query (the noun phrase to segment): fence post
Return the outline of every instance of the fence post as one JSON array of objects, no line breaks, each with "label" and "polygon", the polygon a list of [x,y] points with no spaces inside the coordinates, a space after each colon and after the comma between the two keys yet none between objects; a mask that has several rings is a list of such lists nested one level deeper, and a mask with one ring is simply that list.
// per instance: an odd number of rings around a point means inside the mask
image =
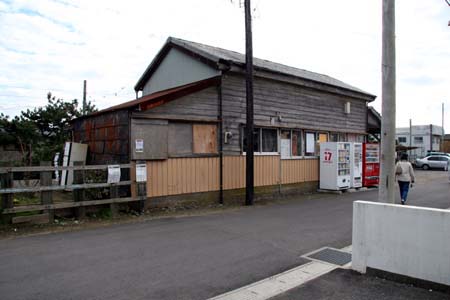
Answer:
[{"label": "fence post", "polygon": [[[40,185],[43,186],[51,186],[52,184],[52,172],[50,171],[44,171],[40,172]],[[53,202],[52,191],[42,191],[41,194],[41,204],[45,205],[46,204],[52,204]],[[49,223],[53,223],[54,219],[54,210],[52,209],[47,209],[49,210],[44,210],[44,213],[48,213],[49,217]],[[43,161],[39,164],[42,166],[51,166],[51,162],[47,161]]]},{"label": "fence post", "polygon": [[[111,183],[110,192],[110,198],[112,199],[119,198],[119,186],[113,185]],[[111,214],[113,218],[117,217],[119,212],[119,207],[117,203],[111,203],[110,206]]]},{"label": "fence post", "polygon": [[[0,173],[0,178],[1,188],[5,189],[8,188],[12,188],[13,186],[13,173],[9,172],[5,172],[7,173]],[[1,194],[0,213],[2,209],[13,208],[13,195],[12,193],[10,194]],[[0,214],[0,220],[7,224],[11,223],[12,218],[11,214],[6,215]]]},{"label": "fence post", "polygon": [[143,213],[145,209],[146,191],[146,182],[137,182],[136,187],[137,185],[137,195],[140,200],[139,201],[139,207],[140,213]]},{"label": "fence post", "polygon": [[[84,170],[73,170],[73,183],[76,184],[83,184],[85,180],[85,174]],[[86,200],[85,199],[85,189],[74,189],[73,192],[74,202],[78,202]],[[86,217],[86,211],[85,207],[81,206],[82,207],[76,207],[75,210],[75,217],[80,220]],[[84,162],[80,161],[74,161],[74,166],[82,166]]]}]

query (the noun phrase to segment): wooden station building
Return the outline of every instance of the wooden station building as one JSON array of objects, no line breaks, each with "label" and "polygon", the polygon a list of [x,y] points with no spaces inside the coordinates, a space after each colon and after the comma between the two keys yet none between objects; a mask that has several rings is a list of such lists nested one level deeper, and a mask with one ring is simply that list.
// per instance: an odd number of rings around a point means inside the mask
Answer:
[{"label": "wooden station building", "polygon": [[[135,87],[137,99],[76,119],[73,123],[73,140],[89,144],[89,164],[126,163],[139,160],[147,162],[147,195],[149,204],[176,199],[207,199],[217,201],[222,189],[225,200],[243,198],[245,183],[245,163],[246,141],[244,137],[246,117],[245,58],[243,54],[215,47],[170,37],[139,79]],[[254,58],[255,190],[256,197],[313,191],[317,189],[319,176],[318,143],[325,141],[365,141],[369,133],[376,132],[380,117],[367,106],[377,97],[329,76]]]}]

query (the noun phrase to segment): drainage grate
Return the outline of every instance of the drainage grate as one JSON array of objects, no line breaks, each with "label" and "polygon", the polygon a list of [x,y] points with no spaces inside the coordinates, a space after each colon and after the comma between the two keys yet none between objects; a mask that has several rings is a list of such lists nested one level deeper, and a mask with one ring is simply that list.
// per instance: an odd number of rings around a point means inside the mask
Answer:
[{"label": "drainage grate", "polygon": [[324,249],[306,256],[304,257],[326,262],[328,263],[337,265],[342,266],[350,262],[351,262],[352,258],[351,253],[345,252],[338,250],[330,248],[324,248]]}]

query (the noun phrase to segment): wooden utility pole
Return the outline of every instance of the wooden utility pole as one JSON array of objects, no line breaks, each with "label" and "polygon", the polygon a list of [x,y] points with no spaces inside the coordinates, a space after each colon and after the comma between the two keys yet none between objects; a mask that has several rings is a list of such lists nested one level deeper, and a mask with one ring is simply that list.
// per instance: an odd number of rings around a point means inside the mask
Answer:
[{"label": "wooden utility pole", "polygon": [[395,175],[394,171],[395,159],[395,132],[396,96],[395,41],[395,0],[383,0],[382,9],[382,115],[381,138],[381,162],[380,167],[379,202],[391,203],[395,203]]},{"label": "wooden utility pole", "polygon": [[86,108],[87,104],[86,102],[87,86],[87,82],[88,81],[84,80],[83,96],[82,113],[84,116],[86,113]]},{"label": "wooden utility pole", "polygon": [[253,133],[254,129],[253,118],[254,114],[253,105],[253,58],[252,39],[251,16],[251,5],[250,0],[245,0],[245,12],[246,58],[246,139],[247,143],[246,156],[246,194],[245,205],[253,205],[254,191],[254,138]]}]

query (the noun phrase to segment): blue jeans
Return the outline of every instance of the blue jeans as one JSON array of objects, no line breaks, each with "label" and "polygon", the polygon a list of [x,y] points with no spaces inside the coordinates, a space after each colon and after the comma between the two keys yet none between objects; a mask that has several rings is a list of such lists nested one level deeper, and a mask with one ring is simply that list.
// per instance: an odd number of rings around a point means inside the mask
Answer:
[{"label": "blue jeans", "polygon": [[409,189],[410,182],[408,181],[398,181],[400,191],[400,195],[401,199],[405,201],[406,202]]}]

